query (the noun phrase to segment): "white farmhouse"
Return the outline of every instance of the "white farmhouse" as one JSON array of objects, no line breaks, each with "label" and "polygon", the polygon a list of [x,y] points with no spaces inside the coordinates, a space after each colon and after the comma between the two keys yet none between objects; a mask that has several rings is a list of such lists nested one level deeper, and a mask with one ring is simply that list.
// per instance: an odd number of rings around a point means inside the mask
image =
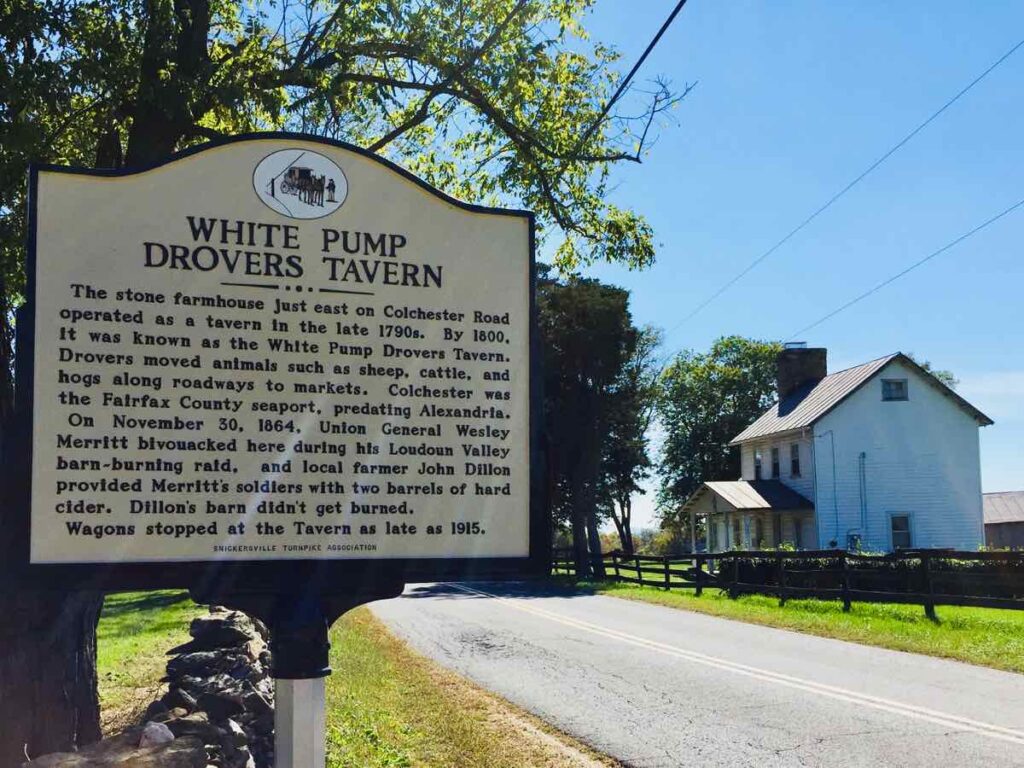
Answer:
[{"label": "white farmhouse", "polygon": [[800,549],[855,548],[871,551],[939,547],[975,550],[984,540],[978,428],[994,422],[901,352],[828,375],[826,349],[794,345],[779,353],[777,376],[779,401],[730,442],[740,448],[742,480],[704,483],[683,505],[692,517],[706,516],[709,551],[768,548],[788,543]]}]

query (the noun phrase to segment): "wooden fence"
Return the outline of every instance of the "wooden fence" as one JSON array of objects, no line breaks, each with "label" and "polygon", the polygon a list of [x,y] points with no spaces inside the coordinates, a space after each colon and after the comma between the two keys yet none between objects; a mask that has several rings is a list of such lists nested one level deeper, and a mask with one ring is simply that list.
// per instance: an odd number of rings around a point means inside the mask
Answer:
[{"label": "wooden fence", "polygon": [[[902,550],[891,554],[871,555],[841,550],[814,551],[734,551],[711,554],[703,553],[666,557],[610,552],[599,559],[609,580],[670,589],[694,589],[699,596],[706,587],[724,590],[733,598],[743,594],[763,594],[777,596],[781,605],[791,598],[831,599],[841,601],[848,611],[852,602],[906,603],[922,605],[927,615],[934,618],[937,604],[1024,610],[1024,552],[971,552],[944,550]],[[572,550],[554,550],[552,573],[574,574],[575,569]]]}]

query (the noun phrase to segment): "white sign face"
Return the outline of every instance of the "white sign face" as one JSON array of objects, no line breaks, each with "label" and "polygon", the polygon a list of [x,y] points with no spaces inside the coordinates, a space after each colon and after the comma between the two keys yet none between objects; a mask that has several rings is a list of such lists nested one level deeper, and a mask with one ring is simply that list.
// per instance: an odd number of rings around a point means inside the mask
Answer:
[{"label": "white sign face", "polygon": [[223,144],[140,173],[112,176],[41,170],[35,195],[34,344],[31,563],[120,563],[168,561],[526,557],[529,553],[529,342],[531,223],[528,214],[477,209],[455,204],[371,156],[325,143],[269,136]]}]

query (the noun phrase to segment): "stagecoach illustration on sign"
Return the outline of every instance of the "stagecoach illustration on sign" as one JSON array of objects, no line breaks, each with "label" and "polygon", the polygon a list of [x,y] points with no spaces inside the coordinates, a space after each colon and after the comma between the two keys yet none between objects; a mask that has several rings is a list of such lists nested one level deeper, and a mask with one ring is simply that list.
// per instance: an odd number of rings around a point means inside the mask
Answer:
[{"label": "stagecoach illustration on sign", "polygon": [[339,164],[326,155],[310,150],[292,148],[277,150],[263,157],[253,170],[253,189],[261,201],[275,212],[295,219],[314,219],[329,215],[338,209],[347,198],[349,189],[346,175]]},{"label": "stagecoach illustration on sign", "polygon": [[277,176],[270,179],[268,191],[271,197],[275,197],[279,194],[296,196],[302,202],[308,205],[323,207],[325,202],[332,203],[337,202],[335,198],[336,185],[334,178],[327,178],[326,174],[317,175],[314,170],[308,167],[297,165],[302,156],[301,154]]}]

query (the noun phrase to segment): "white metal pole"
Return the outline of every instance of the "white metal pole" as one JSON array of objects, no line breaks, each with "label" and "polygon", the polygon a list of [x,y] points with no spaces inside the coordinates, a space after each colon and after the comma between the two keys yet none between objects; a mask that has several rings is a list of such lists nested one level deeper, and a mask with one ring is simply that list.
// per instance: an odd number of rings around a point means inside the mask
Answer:
[{"label": "white metal pole", "polygon": [[275,768],[324,768],[326,756],[326,743],[325,678],[311,679],[275,679]]}]

